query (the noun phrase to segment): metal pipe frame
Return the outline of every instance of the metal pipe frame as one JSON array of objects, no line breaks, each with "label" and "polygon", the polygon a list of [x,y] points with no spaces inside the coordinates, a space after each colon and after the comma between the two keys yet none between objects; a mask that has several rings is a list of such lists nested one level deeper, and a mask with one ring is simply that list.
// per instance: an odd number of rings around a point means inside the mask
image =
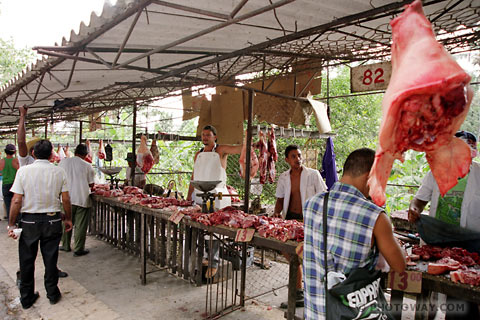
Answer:
[{"label": "metal pipe frame", "polygon": [[284,5],[294,1],[295,0],[281,0],[273,4],[266,6],[248,13],[239,17],[230,19],[226,21],[188,36],[158,47],[146,53],[144,53],[134,58],[128,60],[114,67],[116,69],[123,67],[137,61],[150,55],[166,49],[168,49],[178,45],[189,41],[223,28],[263,13]]}]

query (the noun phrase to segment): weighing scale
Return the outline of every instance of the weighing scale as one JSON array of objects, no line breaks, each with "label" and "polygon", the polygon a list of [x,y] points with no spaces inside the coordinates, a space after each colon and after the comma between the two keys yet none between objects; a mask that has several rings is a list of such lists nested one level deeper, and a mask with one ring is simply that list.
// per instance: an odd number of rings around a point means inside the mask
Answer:
[{"label": "weighing scale", "polygon": [[[191,180],[191,184],[197,189],[204,192],[196,195],[202,198],[202,213],[211,213],[215,211],[214,207],[214,203],[215,197],[220,195],[210,192],[216,188],[222,181],[207,181]],[[207,203],[209,203],[209,206],[207,210]]]},{"label": "weighing scale", "polygon": [[121,180],[114,177],[118,174],[118,173],[122,171],[122,167],[114,167],[104,168],[102,167],[98,169],[103,173],[109,176],[110,176],[111,186],[110,188],[112,189],[117,188],[118,190],[118,182]]}]

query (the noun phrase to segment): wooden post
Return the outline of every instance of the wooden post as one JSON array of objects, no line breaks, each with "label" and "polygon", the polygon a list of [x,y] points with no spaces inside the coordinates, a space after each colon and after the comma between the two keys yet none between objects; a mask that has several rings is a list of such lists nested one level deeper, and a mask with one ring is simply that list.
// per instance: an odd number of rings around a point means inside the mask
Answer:
[{"label": "wooden post", "polygon": [[252,136],[251,127],[253,116],[253,107],[254,91],[249,89],[248,94],[248,112],[247,135],[246,158],[245,182],[244,209],[244,213],[248,213],[249,209],[249,203],[250,181],[250,166],[251,160],[250,158],[252,145],[251,142]]},{"label": "wooden post", "polygon": [[240,296],[240,304],[243,308],[245,305],[245,295],[246,277],[246,273],[247,253],[247,244],[245,241],[242,245],[242,251],[241,264],[242,262],[241,269],[241,275]]},{"label": "wooden post", "polygon": [[147,248],[146,241],[146,214],[141,213],[140,216],[141,221],[140,224],[141,225],[140,232],[141,236],[140,243],[141,241],[140,250],[141,272],[141,281],[142,285],[146,285],[146,267],[147,257],[146,252]]},{"label": "wooden post", "polygon": [[295,313],[297,294],[296,281],[297,283],[297,273],[299,264],[299,260],[297,254],[290,254],[289,278],[288,289],[288,303],[287,316],[287,320],[293,320],[295,317]]}]

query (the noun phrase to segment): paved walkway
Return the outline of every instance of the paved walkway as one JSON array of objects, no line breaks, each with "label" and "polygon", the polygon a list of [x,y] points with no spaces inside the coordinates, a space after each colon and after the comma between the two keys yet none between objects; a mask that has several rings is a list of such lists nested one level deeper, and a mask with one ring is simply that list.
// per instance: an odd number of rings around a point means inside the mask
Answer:
[{"label": "paved walkway", "polygon": [[[205,286],[197,287],[164,271],[156,272],[148,275],[146,287],[139,283],[140,266],[138,258],[123,252],[93,237],[87,237],[87,246],[90,250],[90,254],[80,257],[73,257],[72,253],[60,252],[59,268],[68,273],[69,277],[60,279],[59,284],[63,297],[59,303],[53,306],[49,304],[43,284],[43,263],[40,252],[36,263],[36,290],[40,292],[40,297],[32,308],[23,311],[18,298],[19,293],[15,283],[18,260],[18,243],[6,235],[6,221],[1,220],[0,228],[0,319],[47,319],[51,320],[98,319],[104,320],[119,319],[200,319],[205,311]],[[269,294],[253,301],[248,301],[245,308],[227,315],[222,319],[283,319],[283,311],[277,307],[286,297],[286,289],[282,289],[273,294]]]}]

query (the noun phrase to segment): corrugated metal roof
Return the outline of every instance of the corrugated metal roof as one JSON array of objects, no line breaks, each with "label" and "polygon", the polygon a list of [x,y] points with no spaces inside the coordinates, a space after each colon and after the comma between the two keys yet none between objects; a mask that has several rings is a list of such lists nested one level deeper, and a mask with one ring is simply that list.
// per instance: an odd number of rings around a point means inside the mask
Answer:
[{"label": "corrugated metal roof", "polygon": [[[29,122],[43,122],[47,119],[74,119],[91,112],[121,107],[135,100],[144,101],[197,85],[215,85],[233,81],[237,75],[278,69],[282,73],[292,72],[292,66],[304,63],[308,69],[319,69],[328,61],[334,60],[346,62],[361,60],[388,58],[391,37],[389,21],[400,12],[402,5],[411,1],[361,0],[338,0],[334,1],[314,0],[237,0],[223,1],[201,0],[182,0],[173,2],[149,0],[120,0],[113,6],[106,3],[100,16],[92,13],[88,26],[82,23],[78,33],[73,32],[58,46],[38,48],[38,52],[49,56],[30,67],[0,90],[0,122],[5,125],[16,124],[18,113],[14,106],[25,103],[30,107]],[[424,2],[424,11],[433,22],[437,33],[445,33],[442,40],[452,52],[479,49],[480,0],[458,1],[437,0]],[[71,98],[78,107],[64,106],[53,110],[54,100],[62,100]],[[457,29],[466,29],[460,37]]]}]

